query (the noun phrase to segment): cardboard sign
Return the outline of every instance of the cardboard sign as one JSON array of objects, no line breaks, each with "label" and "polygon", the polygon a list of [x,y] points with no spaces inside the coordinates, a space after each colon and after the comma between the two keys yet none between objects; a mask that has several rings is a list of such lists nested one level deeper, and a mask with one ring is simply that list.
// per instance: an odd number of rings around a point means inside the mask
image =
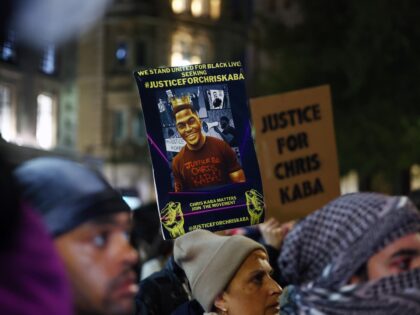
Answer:
[{"label": "cardboard sign", "polygon": [[260,166],[267,209],[267,215],[275,217],[283,222],[300,218],[321,207],[340,194],[339,176],[330,92],[329,85],[281,94],[251,99],[251,109],[255,130],[257,153]]},{"label": "cardboard sign", "polygon": [[244,75],[240,62],[226,62],[228,63],[200,64],[187,66],[150,69],[139,71],[134,74],[138,84],[152,161],[157,200],[164,238],[175,238],[195,229],[206,229],[215,231],[256,224],[264,220],[264,204],[261,179],[251,133],[250,118],[245,90]]}]

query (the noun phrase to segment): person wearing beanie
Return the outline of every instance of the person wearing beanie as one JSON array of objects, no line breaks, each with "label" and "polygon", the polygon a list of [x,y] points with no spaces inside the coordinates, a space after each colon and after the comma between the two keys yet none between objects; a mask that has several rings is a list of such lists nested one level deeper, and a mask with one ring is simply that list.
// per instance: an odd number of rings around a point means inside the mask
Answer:
[{"label": "person wearing beanie", "polygon": [[285,238],[278,261],[282,284],[290,284],[285,290],[281,300],[281,314],[308,314],[306,313],[348,315],[354,314],[369,315],[403,315],[420,314],[420,213],[406,196],[388,196],[377,193],[355,193],[341,196],[297,223]]},{"label": "person wearing beanie", "polygon": [[69,281],[66,276],[63,264],[59,257],[51,239],[47,233],[38,215],[31,209],[25,205],[20,205],[19,196],[15,181],[12,176],[12,168],[3,158],[3,152],[0,146],[0,281],[0,314],[37,315],[50,314],[73,315]]},{"label": "person wearing beanie", "polygon": [[14,173],[20,188],[22,201],[37,211],[41,216],[48,231],[53,238],[55,246],[65,265],[72,287],[75,311],[77,315],[93,314],[100,315],[124,315],[132,314],[134,307],[134,298],[137,291],[136,278],[133,268],[138,259],[135,251],[129,244],[128,238],[130,223],[130,209],[119,194],[97,173],[75,162],[55,157],[43,157],[28,161],[17,168]]},{"label": "person wearing beanie", "polygon": [[175,240],[174,249],[174,257],[176,262],[186,273],[193,296],[200,304],[206,313],[237,315],[266,315],[279,314],[279,304],[278,299],[282,291],[281,287],[270,277],[272,269],[268,262],[268,256],[262,245],[246,237],[240,235],[228,236],[220,236],[204,230],[198,230],[187,233]]}]

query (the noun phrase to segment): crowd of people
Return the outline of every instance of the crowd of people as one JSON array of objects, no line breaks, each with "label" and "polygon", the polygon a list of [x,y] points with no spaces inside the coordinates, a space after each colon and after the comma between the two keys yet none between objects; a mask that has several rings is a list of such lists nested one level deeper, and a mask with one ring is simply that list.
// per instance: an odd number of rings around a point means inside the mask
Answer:
[{"label": "crowd of people", "polygon": [[132,212],[117,191],[110,186],[100,173],[77,162],[55,157],[43,157],[27,161],[12,171],[5,162],[1,162],[2,221],[0,289],[0,309],[2,314],[151,315],[213,314],[246,315],[291,314],[420,314],[420,212],[407,196],[389,196],[378,193],[354,193],[341,196],[301,220],[282,224],[272,218],[257,227],[249,227],[228,235],[221,235],[203,230],[189,232],[173,241],[162,241],[156,204],[148,205]]},{"label": "crowd of people", "polygon": [[[283,223],[271,218],[258,226],[222,235],[203,230],[197,230],[178,237],[174,242],[162,240],[156,203],[132,212],[117,191],[96,171],[77,162],[55,157],[34,158],[13,169],[0,155],[0,315],[171,315],[203,314],[246,315],[413,315],[420,314],[420,212],[407,196],[389,196],[378,193],[354,193],[341,196],[299,221]],[[12,1],[0,1],[0,37],[4,32],[6,23],[12,14]],[[181,121],[188,130],[201,127],[199,118],[192,110],[182,112],[191,122]],[[186,146],[204,145],[206,139],[198,132]],[[225,118],[221,126],[226,136],[229,120]],[[238,181],[244,181],[242,174]]]}]

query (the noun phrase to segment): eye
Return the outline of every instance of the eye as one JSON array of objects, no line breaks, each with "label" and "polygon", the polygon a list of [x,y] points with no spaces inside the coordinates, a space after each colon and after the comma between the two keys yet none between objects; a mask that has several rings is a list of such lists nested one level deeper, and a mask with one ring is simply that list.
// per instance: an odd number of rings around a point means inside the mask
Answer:
[{"label": "eye", "polygon": [[406,271],[410,270],[411,260],[411,258],[404,258],[406,259],[402,259],[398,264],[398,268],[402,271]]},{"label": "eye", "polygon": [[195,123],[195,119],[194,118],[190,118],[188,121],[189,126],[190,125]]},{"label": "eye", "polygon": [[264,273],[259,273],[257,274],[252,277],[252,281],[253,283],[258,285],[262,285],[264,278]]},{"label": "eye", "polygon": [[410,270],[411,262],[412,261],[411,257],[405,257],[407,258],[402,258],[397,260],[392,263],[392,267],[396,268],[397,269],[402,272],[404,271],[408,271]]},{"label": "eye", "polygon": [[130,234],[131,236],[130,230],[127,230],[123,232],[124,239],[125,238],[128,242],[130,239]]},{"label": "eye", "polygon": [[94,236],[93,241],[94,245],[99,248],[102,248],[106,246],[109,238],[109,233],[107,232],[102,232]]}]

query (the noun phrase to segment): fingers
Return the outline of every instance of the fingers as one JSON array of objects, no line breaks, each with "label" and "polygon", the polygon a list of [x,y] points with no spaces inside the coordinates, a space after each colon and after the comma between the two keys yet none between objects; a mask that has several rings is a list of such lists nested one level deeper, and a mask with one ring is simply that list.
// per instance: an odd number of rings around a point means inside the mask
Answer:
[{"label": "fingers", "polygon": [[261,224],[259,226],[260,231],[265,243],[279,250],[285,237],[291,228],[290,222],[284,224],[280,224],[280,222],[274,218],[269,218],[268,220]]},{"label": "fingers", "polygon": [[270,230],[277,227],[280,227],[280,222],[276,219],[272,217],[269,218],[269,219],[259,225],[260,230],[262,229],[266,230]]}]

